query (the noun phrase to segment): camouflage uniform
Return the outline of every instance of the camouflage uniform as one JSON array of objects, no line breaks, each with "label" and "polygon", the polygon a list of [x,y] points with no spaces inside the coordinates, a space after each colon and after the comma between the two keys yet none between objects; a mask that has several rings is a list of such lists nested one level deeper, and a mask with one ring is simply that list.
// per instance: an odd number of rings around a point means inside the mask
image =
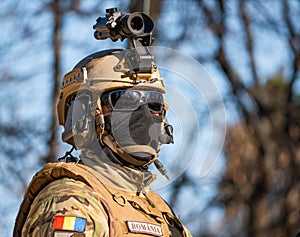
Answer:
[{"label": "camouflage uniform", "polygon": [[[68,236],[178,236],[191,236],[189,232],[185,229],[167,204],[154,192],[149,189],[148,185],[153,181],[154,177],[150,172],[142,172],[126,167],[120,166],[109,161],[103,162],[99,162],[95,159],[83,159],[83,161],[90,164],[84,165],[62,162],[49,164],[36,174],[25,194],[25,197],[19,211],[14,232],[14,236],[55,236],[59,237]],[[68,218],[72,220],[82,220],[84,225],[82,229],[73,230],[71,225],[57,227],[56,223],[59,218]]]}]

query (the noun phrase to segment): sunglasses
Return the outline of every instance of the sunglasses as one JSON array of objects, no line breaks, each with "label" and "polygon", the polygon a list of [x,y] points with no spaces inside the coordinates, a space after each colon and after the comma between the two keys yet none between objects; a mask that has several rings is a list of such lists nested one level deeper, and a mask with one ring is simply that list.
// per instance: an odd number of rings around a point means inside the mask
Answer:
[{"label": "sunglasses", "polygon": [[119,111],[132,111],[138,109],[140,105],[145,104],[147,104],[149,108],[152,112],[161,113],[163,109],[164,103],[163,97],[161,93],[154,91],[127,90],[115,90],[117,91],[112,91],[101,95],[101,100],[103,105],[107,105],[111,107],[112,110]]}]

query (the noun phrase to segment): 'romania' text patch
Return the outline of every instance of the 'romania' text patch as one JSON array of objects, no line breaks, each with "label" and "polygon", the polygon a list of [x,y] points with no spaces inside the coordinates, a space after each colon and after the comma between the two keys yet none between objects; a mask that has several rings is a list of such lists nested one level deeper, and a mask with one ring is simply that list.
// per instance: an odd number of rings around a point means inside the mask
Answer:
[{"label": "'romania' text patch", "polygon": [[67,216],[56,216],[55,215],[53,224],[52,229],[57,230],[64,230],[80,232],[84,232],[85,230],[86,222],[86,218]]},{"label": "'romania' text patch", "polygon": [[163,236],[162,227],[159,225],[150,223],[135,221],[127,221],[127,225],[130,232],[137,233],[146,234],[154,236]]}]

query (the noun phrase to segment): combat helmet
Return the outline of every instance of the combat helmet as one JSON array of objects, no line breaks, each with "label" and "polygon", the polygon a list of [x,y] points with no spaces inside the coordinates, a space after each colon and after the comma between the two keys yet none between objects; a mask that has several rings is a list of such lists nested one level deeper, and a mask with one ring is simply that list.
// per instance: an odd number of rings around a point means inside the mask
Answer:
[{"label": "combat helmet", "polygon": [[[94,27],[95,31],[95,37],[98,39],[111,38],[112,40],[128,38],[133,47],[128,49],[111,49],[97,52],[90,55],[81,60],[73,69],[73,70],[65,75],[62,82],[57,108],[59,124],[63,126],[64,130],[62,136],[62,140],[67,143],[78,149],[82,149],[95,139],[96,136],[99,143],[107,146],[126,161],[131,164],[138,166],[143,166],[151,163],[156,160],[159,147],[154,151],[150,148],[144,147],[144,149],[149,149],[154,154],[151,160],[143,161],[131,155],[114,140],[107,132],[105,128],[105,121],[101,103],[101,95],[111,91],[124,89],[145,90],[150,90],[165,94],[165,88],[163,80],[154,61],[154,59],[148,48],[151,43],[151,34],[153,27],[153,22],[148,16],[142,13],[122,14],[115,9],[108,9],[106,18],[97,18],[97,23]],[[161,113],[162,119],[159,139],[161,143],[173,143],[172,127],[168,124],[166,119],[167,103],[164,102]],[[112,24],[116,27],[111,28]]]}]

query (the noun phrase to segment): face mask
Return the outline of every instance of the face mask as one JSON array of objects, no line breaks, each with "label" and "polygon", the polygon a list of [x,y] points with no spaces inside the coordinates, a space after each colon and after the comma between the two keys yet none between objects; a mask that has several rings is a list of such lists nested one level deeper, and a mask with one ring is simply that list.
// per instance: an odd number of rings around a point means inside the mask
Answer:
[{"label": "face mask", "polygon": [[162,119],[163,117],[152,114],[150,109],[147,104],[143,104],[133,111],[113,111],[111,115],[105,116],[106,131],[112,135],[118,145],[122,148],[129,154],[140,160],[144,161],[148,161],[152,159],[154,155],[158,152],[160,143],[159,142],[160,130]]}]

